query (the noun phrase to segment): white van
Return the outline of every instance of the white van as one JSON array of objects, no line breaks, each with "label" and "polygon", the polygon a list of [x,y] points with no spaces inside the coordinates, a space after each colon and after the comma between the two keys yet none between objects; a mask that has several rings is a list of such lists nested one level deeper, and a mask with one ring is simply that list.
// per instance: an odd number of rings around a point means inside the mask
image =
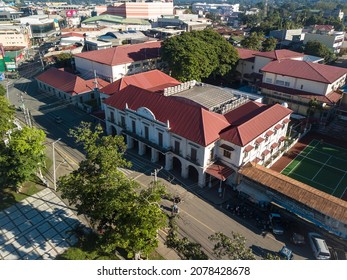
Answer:
[{"label": "white van", "polygon": [[321,260],[326,260],[331,258],[330,252],[328,247],[325,241],[322,236],[317,233],[311,232],[309,234],[308,232],[308,237],[313,253],[315,258]]}]

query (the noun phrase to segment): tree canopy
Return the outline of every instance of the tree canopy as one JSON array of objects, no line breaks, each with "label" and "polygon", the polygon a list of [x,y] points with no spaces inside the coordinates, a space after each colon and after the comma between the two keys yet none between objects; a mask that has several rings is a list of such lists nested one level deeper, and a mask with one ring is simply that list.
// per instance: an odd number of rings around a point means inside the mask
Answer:
[{"label": "tree canopy", "polygon": [[125,160],[124,155],[126,147],[122,136],[103,136],[102,126],[97,126],[95,130],[91,130],[91,124],[83,123],[76,129],[71,131],[71,135],[75,138],[76,142],[82,144],[86,153],[86,158],[80,164],[78,169],[59,179],[58,188],[62,193],[62,197],[68,199],[70,203],[74,204],[79,214],[85,214],[94,226],[103,233],[105,251],[111,251],[118,247],[127,251],[129,257],[133,257],[135,253],[147,254],[157,247],[157,230],[165,225],[165,216],[158,205],[161,195],[165,192],[165,188],[159,183],[152,184],[149,188],[140,190],[137,182],[128,178],[120,171],[119,167],[129,167],[130,163]]},{"label": "tree canopy", "polygon": [[14,131],[11,133],[9,142],[0,149],[0,174],[6,183],[8,185],[16,189],[23,183],[35,175],[39,167],[44,164],[45,156],[45,148],[44,143],[46,135],[41,129],[25,127],[23,129]]},{"label": "tree canopy", "polygon": [[272,37],[268,37],[270,38],[266,38],[262,43],[262,51],[266,51],[264,52],[275,50],[277,42],[277,39],[276,39]]},{"label": "tree canopy", "polygon": [[252,32],[249,36],[245,37],[240,43],[243,48],[254,50],[262,50],[263,34],[259,34],[255,32]]},{"label": "tree canopy", "polygon": [[215,242],[215,244],[213,249],[213,253],[219,258],[226,257],[231,260],[254,260],[255,257],[250,248],[246,247],[246,239],[240,234],[233,232],[231,233],[231,237],[227,236],[221,232],[218,232],[208,237],[210,238],[208,239]]},{"label": "tree canopy", "polygon": [[6,90],[1,84],[0,87],[0,134],[0,138],[3,138],[5,134],[9,129],[13,128],[13,123],[15,110],[14,108],[9,102],[5,96],[6,92]]},{"label": "tree canopy", "polygon": [[212,75],[216,76],[217,75],[224,76],[231,70],[238,60],[238,55],[236,49],[221,36],[216,32],[209,29],[201,31],[196,31],[183,33],[182,35],[169,38],[164,41],[161,48],[161,53],[163,60],[167,62],[172,76],[181,81],[195,80],[199,81]]},{"label": "tree canopy", "polygon": [[305,46],[304,49],[304,53],[307,54],[316,56],[324,58],[324,60],[327,64],[335,59],[335,56],[331,50],[324,45],[318,41],[308,41]]}]

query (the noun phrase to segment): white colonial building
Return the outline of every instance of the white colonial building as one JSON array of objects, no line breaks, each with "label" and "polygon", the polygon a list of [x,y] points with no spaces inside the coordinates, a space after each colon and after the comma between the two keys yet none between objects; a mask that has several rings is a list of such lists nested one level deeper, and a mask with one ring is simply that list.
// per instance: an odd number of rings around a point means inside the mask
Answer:
[{"label": "white colonial building", "polygon": [[184,178],[189,178],[202,187],[206,185],[211,186],[224,183],[231,184],[237,180],[237,172],[239,168],[249,161],[255,161],[259,164],[267,165],[274,161],[285,148],[286,134],[291,110],[277,104],[269,106],[251,101],[228,90],[192,81],[164,89],[160,92],[155,92],[130,85],[105,100],[106,128],[109,134],[124,135],[128,147],[136,150],[139,155],[148,157],[154,162],[158,162],[167,170],[172,170]]}]

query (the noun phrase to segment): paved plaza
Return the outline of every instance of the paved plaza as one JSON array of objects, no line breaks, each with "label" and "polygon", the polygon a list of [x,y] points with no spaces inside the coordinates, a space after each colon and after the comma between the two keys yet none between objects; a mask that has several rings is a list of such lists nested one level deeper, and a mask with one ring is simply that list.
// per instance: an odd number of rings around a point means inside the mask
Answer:
[{"label": "paved plaza", "polygon": [[71,231],[76,225],[81,224],[77,217],[69,207],[54,193],[49,189],[44,189],[38,193],[0,212],[0,260],[41,259],[55,259],[57,255],[62,253],[68,248],[77,242],[77,238]]}]

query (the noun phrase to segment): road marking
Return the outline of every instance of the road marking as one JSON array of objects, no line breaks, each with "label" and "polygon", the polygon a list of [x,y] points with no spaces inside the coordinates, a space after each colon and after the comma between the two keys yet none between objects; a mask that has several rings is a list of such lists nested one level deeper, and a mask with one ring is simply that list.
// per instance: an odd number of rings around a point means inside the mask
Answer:
[{"label": "road marking", "polygon": [[55,147],[55,151],[56,150],[60,153],[70,161],[77,166],[79,166],[79,162],[73,158],[73,157],[69,155],[61,148],[57,147],[57,144]]},{"label": "road marking", "polygon": [[179,211],[184,213],[195,220],[196,221],[208,229],[213,233],[215,233],[215,230],[214,230],[207,225],[202,222],[193,216],[186,212],[182,210]]}]

